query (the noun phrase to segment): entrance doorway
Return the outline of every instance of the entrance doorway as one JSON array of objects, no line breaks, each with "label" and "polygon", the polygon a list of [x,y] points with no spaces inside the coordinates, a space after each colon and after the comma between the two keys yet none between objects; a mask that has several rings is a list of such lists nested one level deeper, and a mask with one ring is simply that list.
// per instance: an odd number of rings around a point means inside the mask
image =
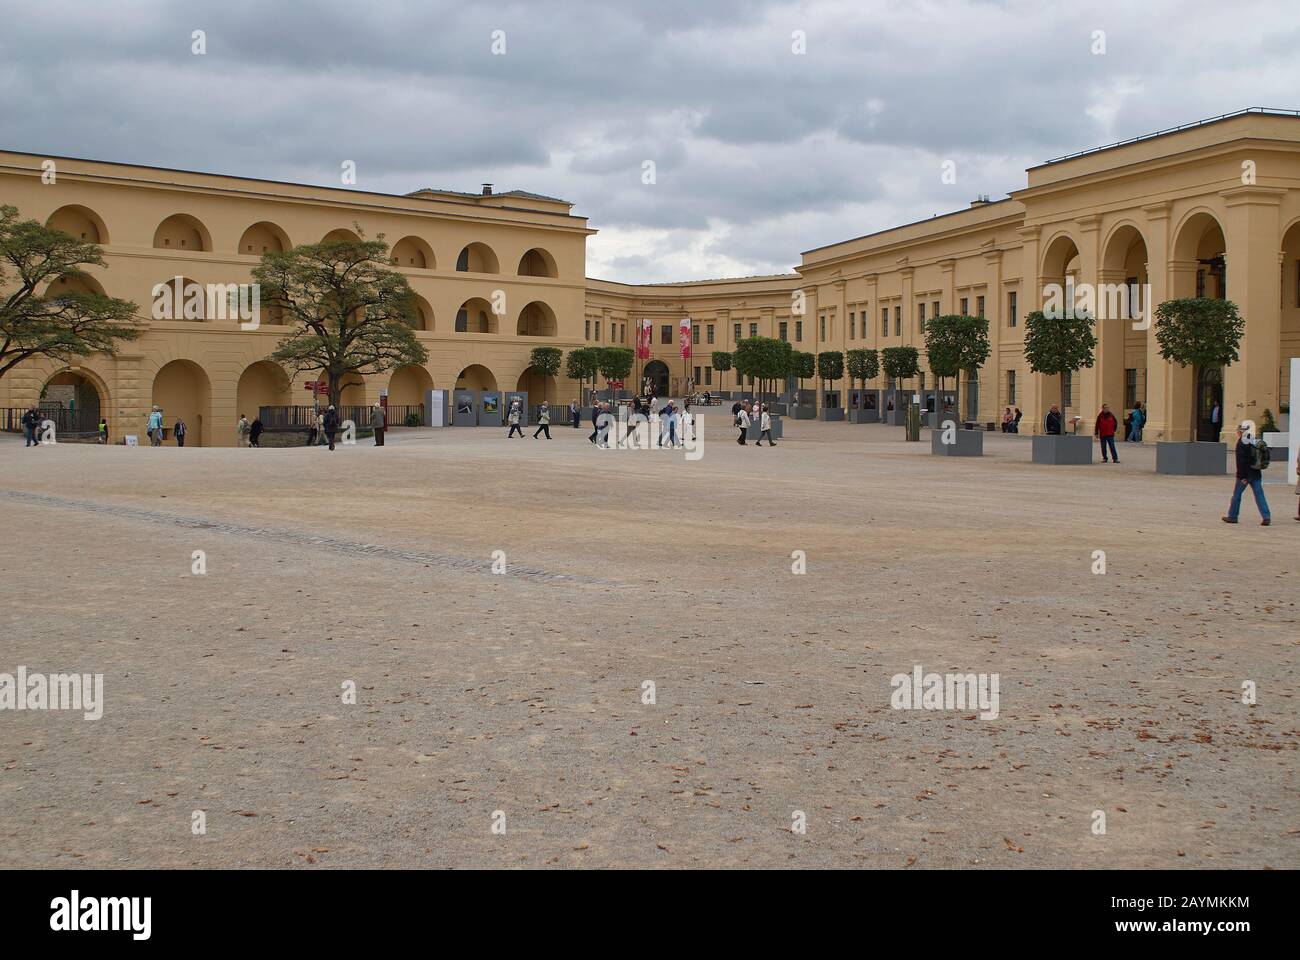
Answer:
[{"label": "entrance doorway", "polygon": [[[1201,441],[1218,442],[1224,425],[1222,367],[1215,366],[1199,369],[1197,379],[1197,417],[1196,440]],[[1217,405],[1219,410],[1218,425],[1213,424],[1213,411]]]},{"label": "entrance doorway", "polygon": [[643,380],[648,380],[653,387],[657,397],[667,397],[669,393],[669,371],[666,364],[658,360],[651,360],[645,366],[643,373]]}]

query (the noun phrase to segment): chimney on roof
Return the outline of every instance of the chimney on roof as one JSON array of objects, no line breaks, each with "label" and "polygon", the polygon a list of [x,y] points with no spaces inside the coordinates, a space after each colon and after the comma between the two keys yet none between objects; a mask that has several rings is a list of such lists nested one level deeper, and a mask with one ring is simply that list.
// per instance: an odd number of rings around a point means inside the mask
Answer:
[{"label": "chimney on roof", "polygon": [[970,206],[975,207],[986,205],[990,202],[988,195],[979,195],[975,200],[971,201]]},{"label": "chimney on roof", "polygon": [[491,196],[493,192],[492,190],[493,184],[491,183],[482,183],[482,196]]}]

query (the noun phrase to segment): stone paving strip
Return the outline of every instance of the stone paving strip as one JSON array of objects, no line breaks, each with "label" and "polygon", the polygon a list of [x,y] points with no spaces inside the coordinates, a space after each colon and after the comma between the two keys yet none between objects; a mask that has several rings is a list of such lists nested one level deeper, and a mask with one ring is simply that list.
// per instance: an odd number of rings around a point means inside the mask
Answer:
[{"label": "stone paving strip", "polygon": [[[492,561],[446,554],[419,552],[335,537],[326,537],[293,530],[245,526],[125,506],[51,496],[24,491],[4,490],[0,494],[12,500],[60,508],[71,509],[191,529],[199,529],[235,536],[248,537],[280,544],[291,544],[318,549],[325,548],[341,554],[366,556],[439,567],[465,572],[492,575]],[[508,562],[504,576],[540,582],[559,582],[598,586],[616,586],[616,581],[555,572]]]}]

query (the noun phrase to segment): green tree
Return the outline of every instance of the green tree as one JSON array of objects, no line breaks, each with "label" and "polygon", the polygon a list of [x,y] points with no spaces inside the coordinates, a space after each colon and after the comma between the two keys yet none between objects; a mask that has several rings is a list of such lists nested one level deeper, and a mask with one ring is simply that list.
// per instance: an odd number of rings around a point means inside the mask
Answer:
[{"label": "green tree", "polygon": [[834,384],[844,376],[844,355],[838,351],[826,351],[817,354],[817,372],[823,382],[828,381],[832,383],[831,390],[835,389]]},{"label": "green tree", "polygon": [[[926,330],[927,360],[931,372],[938,378],[938,396],[942,397],[943,379],[952,376],[956,382],[956,417],[961,420],[960,374],[964,371],[975,371],[985,363],[990,353],[987,319],[963,315],[943,315],[930,320]],[[942,413],[941,401],[936,400],[936,412]]]},{"label": "green tree", "polygon": [[816,368],[816,357],[811,352],[799,351],[792,351],[792,366],[791,373],[799,380],[799,389],[803,390],[803,381],[814,376]]},{"label": "green tree", "polygon": [[342,240],[297,246],[290,250],[264,253],[251,276],[260,285],[261,302],[280,309],[293,329],[277,346],[269,358],[293,373],[322,371],[327,380],[329,402],[337,407],[350,378],[376,374],[400,366],[426,363],[429,354],[414,334],[415,297],[403,273],[391,269],[388,248],[382,235],[373,240]]},{"label": "green tree", "polygon": [[1053,311],[1052,316],[1040,311],[1034,311],[1025,316],[1024,353],[1031,369],[1039,374],[1061,376],[1061,391],[1060,406],[1063,416],[1067,405],[1065,373],[1094,366],[1097,339],[1093,331],[1094,321],[1086,311]]},{"label": "green tree", "polygon": [[760,399],[770,394],[770,385],[774,381],[783,379],[789,375],[793,350],[788,342],[774,338],[757,336],[741,340],[737,345],[733,359],[736,369],[756,379]]},{"label": "green tree", "polygon": [[611,392],[611,400],[613,395],[609,381],[614,380],[625,381],[633,368],[635,356],[633,349],[621,347],[598,348],[597,366],[600,373],[606,379],[607,387]]},{"label": "green tree", "polygon": [[846,356],[846,369],[851,382],[860,382],[864,390],[869,380],[874,379],[879,373],[879,358],[876,350],[864,349],[848,350]]},{"label": "green tree", "polygon": [[0,377],[28,358],[43,357],[63,362],[97,353],[113,356],[121,342],[134,340],[143,332],[136,319],[137,304],[97,294],[80,292],[37,294],[38,290],[64,277],[83,276],[85,266],[106,266],[99,246],[46,227],[35,220],[19,220],[17,207],[0,204],[0,292],[0,317]]},{"label": "green tree", "polygon": [[595,379],[599,371],[599,356],[600,348],[594,347],[580,347],[569,352],[565,361],[565,373],[568,378],[578,381],[580,389],[580,396],[587,380],[591,380],[593,391],[595,386]]},{"label": "green tree", "polygon": [[562,352],[560,348],[552,347],[537,347],[532,349],[529,360],[529,367],[544,376],[556,376],[561,369],[562,357]]},{"label": "green tree", "polygon": [[722,390],[725,379],[724,374],[728,371],[732,369],[732,356],[729,352],[721,351],[716,351],[711,354],[711,364],[714,369],[719,372],[719,390]]},{"label": "green tree", "polygon": [[894,391],[901,389],[901,381],[918,375],[920,370],[919,353],[915,347],[907,346],[886,347],[882,351],[882,365],[885,376],[892,382]]},{"label": "green tree", "polygon": [[[1192,369],[1194,381],[1200,370],[1228,365],[1239,360],[1239,346],[1246,322],[1233,301],[1208,298],[1187,298],[1163,301],[1156,309],[1155,334],[1162,358]],[[1195,396],[1190,411],[1193,438],[1197,437]]]}]

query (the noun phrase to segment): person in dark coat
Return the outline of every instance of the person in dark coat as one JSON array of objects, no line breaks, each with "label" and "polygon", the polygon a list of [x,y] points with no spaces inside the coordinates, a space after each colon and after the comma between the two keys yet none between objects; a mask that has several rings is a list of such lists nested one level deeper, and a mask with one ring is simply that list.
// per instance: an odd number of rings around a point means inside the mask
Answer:
[{"label": "person in dark coat", "polygon": [[264,429],[264,425],[259,417],[254,419],[251,425],[249,435],[250,447],[260,447],[260,437]]},{"label": "person in dark coat", "polygon": [[1242,496],[1246,488],[1250,487],[1253,492],[1256,504],[1262,519],[1260,524],[1268,527],[1271,523],[1271,515],[1262,485],[1262,471],[1253,467],[1253,439],[1249,432],[1250,424],[1244,422],[1238,425],[1236,433],[1237,441],[1234,449],[1236,469],[1235,483],[1228,514],[1221,519],[1225,522],[1235,524],[1238,520]]},{"label": "person in dark coat", "polygon": [[32,406],[24,413],[21,419],[21,423],[24,433],[26,447],[36,446],[40,443],[37,434],[40,422],[40,417],[35,406]]},{"label": "person in dark coat", "polygon": [[603,411],[603,404],[599,401],[594,401],[592,406],[591,419],[593,430],[589,437],[589,441],[594,445],[599,445],[600,431],[599,419]]},{"label": "person in dark coat", "polygon": [[173,435],[176,441],[177,447],[184,447],[187,432],[187,428],[182,418],[178,418],[173,429]]},{"label": "person in dark coat", "polygon": [[1048,435],[1061,435],[1062,431],[1062,416],[1057,404],[1053,404],[1050,409],[1045,420],[1045,433]]},{"label": "person in dark coat", "polygon": [[332,451],[335,449],[335,435],[338,429],[339,422],[337,413],[333,405],[329,405],[324,415],[324,429],[328,444],[328,449]]}]

